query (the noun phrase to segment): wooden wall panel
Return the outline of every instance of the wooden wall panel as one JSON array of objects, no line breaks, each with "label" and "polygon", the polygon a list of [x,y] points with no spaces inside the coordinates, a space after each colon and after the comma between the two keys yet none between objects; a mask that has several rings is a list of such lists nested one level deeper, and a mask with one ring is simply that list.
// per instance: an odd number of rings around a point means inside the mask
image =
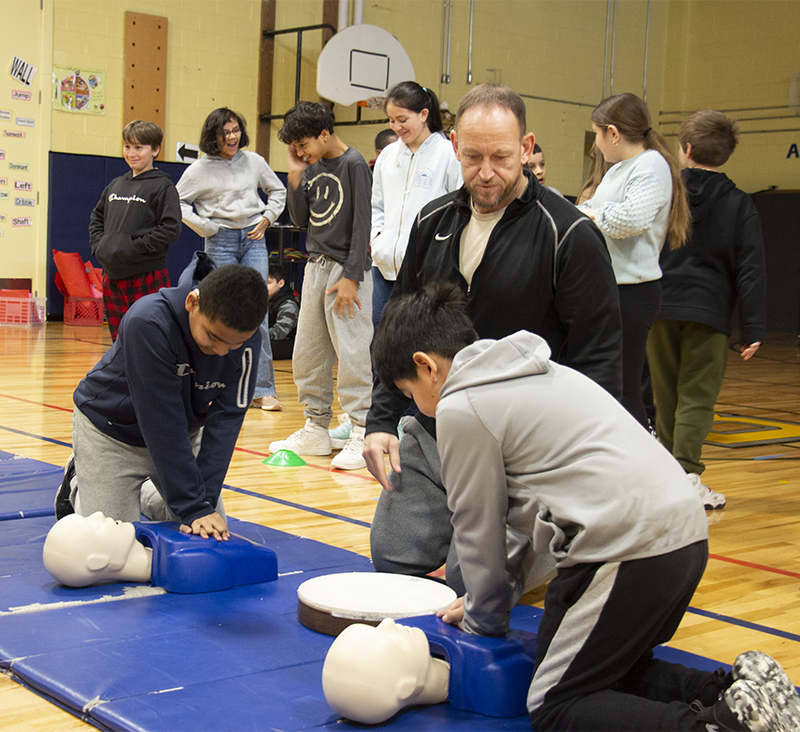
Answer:
[{"label": "wooden wall panel", "polygon": [[[125,18],[124,88],[123,103],[123,125],[137,119],[154,122],[160,126],[166,137],[166,100],[168,19],[164,17],[126,11]],[[164,160],[164,145],[158,158]]]}]

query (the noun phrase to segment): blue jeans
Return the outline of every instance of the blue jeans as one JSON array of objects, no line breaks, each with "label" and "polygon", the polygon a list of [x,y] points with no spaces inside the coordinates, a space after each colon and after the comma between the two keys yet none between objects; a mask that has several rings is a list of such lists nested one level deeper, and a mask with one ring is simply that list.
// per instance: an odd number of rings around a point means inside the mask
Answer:
[{"label": "blue jeans", "polygon": [[[241,264],[256,269],[267,282],[268,275],[268,264],[269,258],[264,238],[253,240],[247,239],[247,235],[255,225],[241,229],[220,228],[218,234],[205,239],[205,250],[218,266],[229,264]],[[276,397],[275,381],[267,315],[260,328],[262,339],[254,398],[269,396]]]},{"label": "blue jeans", "polygon": [[372,319],[374,331],[377,331],[382,315],[384,309],[392,293],[395,282],[391,280],[386,280],[377,267],[373,266],[372,269],[373,289],[372,304]]}]

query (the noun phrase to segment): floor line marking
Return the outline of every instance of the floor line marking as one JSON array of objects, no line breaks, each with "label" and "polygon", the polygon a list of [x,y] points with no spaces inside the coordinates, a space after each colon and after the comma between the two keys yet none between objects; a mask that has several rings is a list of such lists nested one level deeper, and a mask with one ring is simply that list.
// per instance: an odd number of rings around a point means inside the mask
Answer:
[{"label": "floor line marking", "polygon": [[294,502],[272,496],[266,495],[245,489],[231,486],[227,484],[223,484],[223,488],[242,494],[257,498],[300,510],[358,525],[367,528],[371,528],[371,523],[321,509],[318,509]]},{"label": "floor line marking", "polygon": [[686,611],[694,614],[728,623],[767,634],[798,642],[800,642],[800,635],[777,629],[714,612],[700,609],[690,606]]},{"label": "floor line marking", "polygon": [[713,559],[734,564],[741,566],[760,570],[790,577],[800,579],[800,573],[784,570],[746,561],[714,554],[709,554],[709,559]]}]

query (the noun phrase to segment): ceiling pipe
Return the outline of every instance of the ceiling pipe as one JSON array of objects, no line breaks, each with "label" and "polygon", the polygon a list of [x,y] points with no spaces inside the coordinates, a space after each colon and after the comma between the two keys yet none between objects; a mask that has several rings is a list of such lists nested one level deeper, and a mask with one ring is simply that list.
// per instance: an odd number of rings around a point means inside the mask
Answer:
[{"label": "ceiling pipe", "polygon": [[651,0],[648,0],[647,7],[646,35],[645,42],[644,64],[643,79],[643,100],[646,105],[647,102],[647,82],[648,62],[649,38],[651,15]]},{"label": "ceiling pipe", "polygon": [[474,21],[474,0],[471,0],[470,5],[469,39],[468,58],[467,80],[467,84],[471,84],[473,79],[472,64],[473,37]]}]

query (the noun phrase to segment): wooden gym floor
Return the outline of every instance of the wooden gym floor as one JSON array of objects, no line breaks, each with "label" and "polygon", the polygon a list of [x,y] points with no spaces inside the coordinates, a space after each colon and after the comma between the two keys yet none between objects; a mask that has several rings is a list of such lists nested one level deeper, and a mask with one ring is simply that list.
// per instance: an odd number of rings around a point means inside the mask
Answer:
[{"label": "wooden gym floor", "polygon": [[[709,512],[711,558],[706,573],[672,646],[729,663],[744,649],[761,649],[779,660],[797,685],[800,678],[800,355],[794,335],[772,333],[754,358],[746,363],[730,351],[725,383],[718,402],[720,440],[735,439],[746,446],[734,448],[708,444],[704,450],[704,482],[728,497],[726,509]],[[366,471],[330,471],[330,458],[310,458],[306,467],[280,468],[263,465],[269,442],[286,437],[303,424],[302,408],[297,402],[289,360],[275,363],[278,396],[285,411],[276,413],[249,410],[226,481],[232,489],[223,492],[228,514],[369,556],[369,529],[380,487]],[[71,451],[72,392],[79,381],[111,344],[106,329],[49,323],[39,328],[0,327],[0,450],[63,466]],[[87,730],[92,728],[0,674],[0,727],[6,732]],[[779,441],[750,447],[747,442],[768,436]],[[535,591],[523,600],[540,605],[544,593]]]}]

